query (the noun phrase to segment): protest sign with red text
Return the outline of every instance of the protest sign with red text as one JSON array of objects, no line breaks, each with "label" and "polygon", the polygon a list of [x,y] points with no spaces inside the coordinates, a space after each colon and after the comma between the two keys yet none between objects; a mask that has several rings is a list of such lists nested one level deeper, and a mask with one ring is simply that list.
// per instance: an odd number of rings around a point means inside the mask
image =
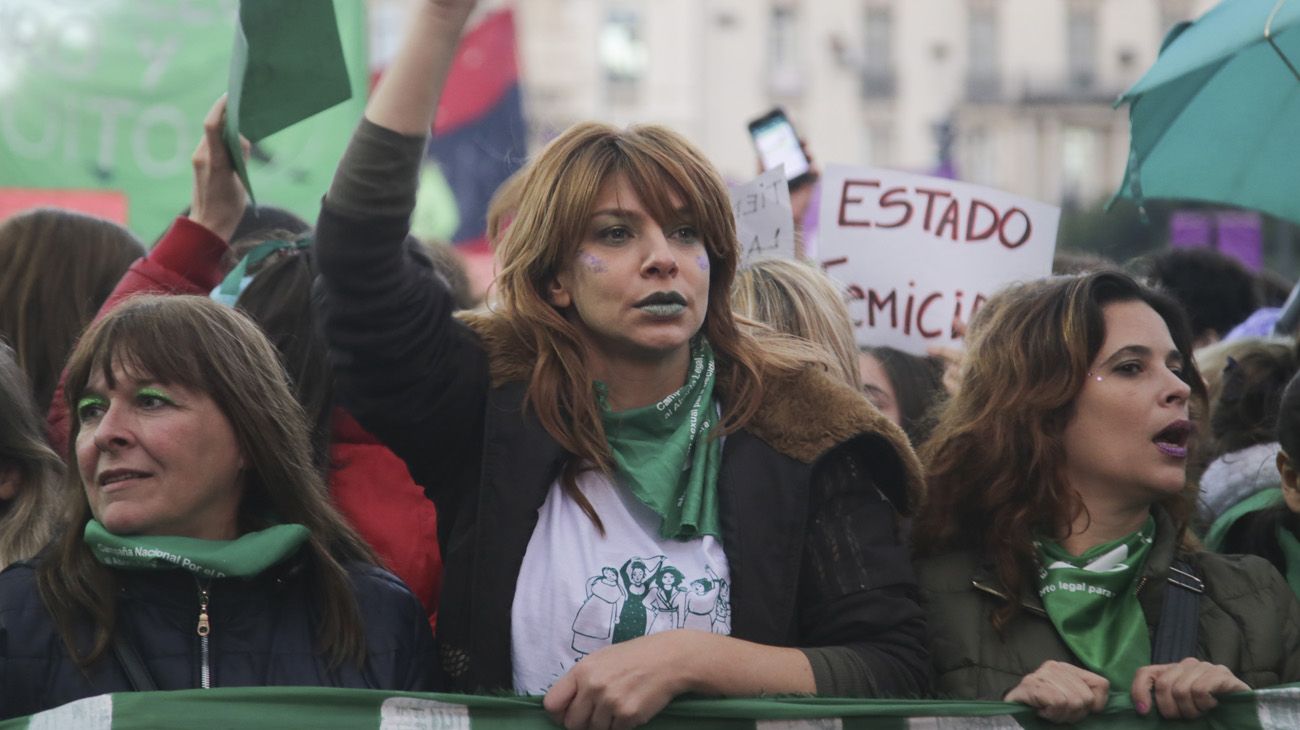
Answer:
[{"label": "protest sign with red text", "polygon": [[953,330],[954,319],[966,322],[992,293],[1008,283],[1049,275],[1060,213],[1059,208],[994,189],[956,181],[877,168],[831,165],[822,174],[819,261],[828,274],[846,286],[856,339],[859,345],[889,346],[920,355],[930,345],[952,345],[959,337]]}]

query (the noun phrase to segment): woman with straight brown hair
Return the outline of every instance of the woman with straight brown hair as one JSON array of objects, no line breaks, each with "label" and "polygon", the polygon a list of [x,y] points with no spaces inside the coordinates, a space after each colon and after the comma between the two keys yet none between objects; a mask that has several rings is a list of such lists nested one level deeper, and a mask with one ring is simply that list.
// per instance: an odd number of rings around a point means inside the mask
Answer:
[{"label": "woman with straight brown hair", "polygon": [[12,563],[35,555],[52,536],[56,520],[54,500],[57,483],[63,472],[63,462],[47,444],[26,376],[14,360],[13,351],[0,338],[0,570]]},{"label": "woman with straight brown hair", "polygon": [[370,551],[330,505],[321,474],[312,462],[307,426],[273,347],[249,319],[204,297],[141,297],[122,304],[87,329],[70,358],[64,387],[72,414],[70,469],[62,491],[68,530],[35,560],[17,564],[0,576],[0,718],[29,714],[87,696],[128,690],[204,688],[218,686],[308,685],[411,690],[427,689],[433,643],[420,602],[394,577],[374,566]]},{"label": "woman with straight brown hair", "polygon": [[[645,722],[678,694],[749,695],[799,692],[838,695],[914,695],[924,691],[928,677],[915,587],[894,524],[916,485],[917,466],[901,432],[871,409],[853,387],[828,377],[815,350],[793,338],[758,338],[738,326],[728,302],[739,252],[727,190],[716,171],[694,147],[666,128],[579,124],[562,134],[529,163],[509,227],[498,225],[498,304],[487,314],[453,317],[449,294],[420,275],[403,249],[423,147],[471,0],[423,0],[415,5],[405,44],[377,88],[325,199],[316,231],[322,318],[343,400],[362,424],[401,455],[438,505],[445,570],[438,639],[447,686],[460,690],[545,694],[544,707],[567,728],[629,727]],[[680,590],[711,574],[728,594],[692,622],[712,630],[678,629],[681,621],[634,597],[660,591],[658,609],[686,605]],[[609,627],[584,610],[593,578],[608,582],[605,568],[619,565],[624,605],[608,612]]]},{"label": "woman with straight brown hair", "polygon": [[1216,705],[1216,694],[1300,680],[1300,607],[1277,571],[1259,558],[1201,553],[1187,527],[1195,506],[1195,489],[1186,476],[1188,456],[1197,447],[1195,421],[1204,415],[1205,390],[1193,358],[1187,324],[1176,304],[1118,272],[1102,272],[1015,285],[990,298],[971,330],[961,386],[946,408],[922,454],[928,469],[927,494],[912,527],[940,692],[945,696],[1025,702],[1053,721],[1075,722],[1105,706],[1108,691],[1130,692],[1139,714],[1157,709],[1164,718],[1195,717]]},{"label": "woman with straight brown hair", "polygon": [[80,332],[88,324],[132,262],[144,254],[144,248],[130,232],[113,222],[69,211],[47,208],[18,214],[0,223],[0,337],[8,340],[15,350],[17,362],[30,379],[39,409],[44,412],[49,406],[66,358]]}]

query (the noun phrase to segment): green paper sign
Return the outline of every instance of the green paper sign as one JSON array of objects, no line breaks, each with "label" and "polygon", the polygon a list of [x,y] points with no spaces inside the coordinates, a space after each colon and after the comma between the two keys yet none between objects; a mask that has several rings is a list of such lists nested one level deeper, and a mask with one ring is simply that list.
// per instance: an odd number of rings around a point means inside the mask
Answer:
[{"label": "green paper sign", "polygon": [[240,135],[255,143],[298,122],[348,99],[351,95],[347,69],[336,23],[333,5],[319,0],[242,0],[231,59],[224,140],[235,169],[251,198],[255,200],[239,141]]},{"label": "green paper sign", "polygon": [[[125,195],[129,227],[145,241],[153,241],[189,202],[192,179],[191,157],[201,135],[203,116],[228,86],[231,49],[239,8],[236,0],[88,0],[76,3],[53,3],[46,0],[4,0],[0,5],[0,189],[0,198],[9,190],[59,190],[100,191]],[[349,73],[351,99],[260,141],[249,164],[262,203],[283,207],[313,221],[334,169],[363,110],[368,83],[363,2],[333,0],[339,40]]]}]

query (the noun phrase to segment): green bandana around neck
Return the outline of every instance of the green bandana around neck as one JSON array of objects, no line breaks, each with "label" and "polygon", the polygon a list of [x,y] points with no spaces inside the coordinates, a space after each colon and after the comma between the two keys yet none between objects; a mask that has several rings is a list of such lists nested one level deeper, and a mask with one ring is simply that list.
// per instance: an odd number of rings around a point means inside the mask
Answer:
[{"label": "green bandana around neck", "polygon": [[234,540],[208,540],[176,536],[122,536],[111,533],[93,518],[86,525],[83,538],[97,560],[105,566],[133,570],[165,570],[181,568],[203,577],[220,578],[230,577],[247,578],[255,576],[296,552],[309,536],[308,528],[299,524],[280,524],[261,531],[248,533]]},{"label": "green bandana around neck", "polygon": [[1078,557],[1071,555],[1058,544],[1050,541],[1037,542],[1040,564],[1038,590],[1048,616],[1066,644],[1088,669],[1107,678],[1113,691],[1123,691],[1129,687],[1137,670],[1151,663],[1151,640],[1145,617],[1136,594],[1136,583],[1150,551],[1155,531],[1155,519],[1150,517],[1140,530],[1126,537],[1094,547]]},{"label": "green bandana around neck", "polygon": [[720,463],[721,441],[708,437],[716,425],[717,414],[713,396],[716,368],[713,352],[706,339],[701,336],[693,340],[687,381],[683,387],[653,405],[615,413],[610,410],[603,382],[596,385],[605,433],[613,455],[618,478],[641,501],[662,518],[659,534],[666,539],[691,540],[706,534],[720,537],[716,488]]}]

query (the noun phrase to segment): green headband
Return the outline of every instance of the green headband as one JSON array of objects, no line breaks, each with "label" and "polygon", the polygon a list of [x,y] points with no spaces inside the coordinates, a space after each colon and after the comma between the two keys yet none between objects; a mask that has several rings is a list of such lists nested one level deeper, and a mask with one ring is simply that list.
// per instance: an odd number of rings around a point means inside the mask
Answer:
[{"label": "green headband", "polygon": [[238,298],[251,282],[253,277],[247,274],[248,269],[275,253],[281,251],[297,251],[310,247],[313,239],[309,237],[299,240],[270,240],[257,245],[246,254],[211,293],[211,298],[232,308]]}]

